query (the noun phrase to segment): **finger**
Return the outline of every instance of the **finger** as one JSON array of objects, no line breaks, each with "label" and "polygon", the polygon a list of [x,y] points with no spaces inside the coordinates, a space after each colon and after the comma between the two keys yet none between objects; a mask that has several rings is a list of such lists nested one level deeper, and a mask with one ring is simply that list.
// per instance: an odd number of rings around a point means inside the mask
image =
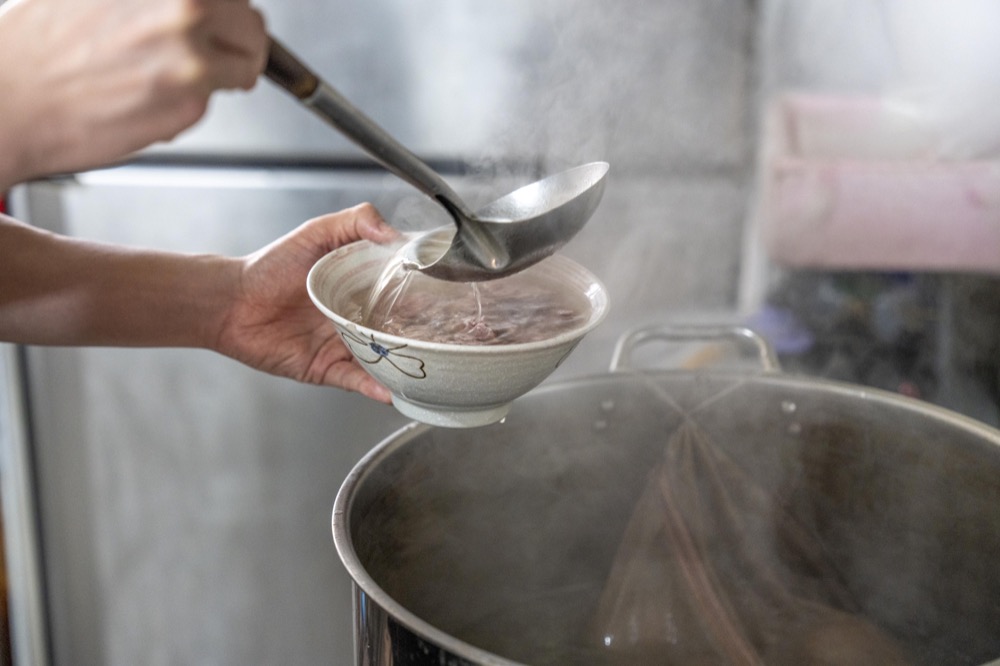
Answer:
[{"label": "finger", "polygon": [[379,212],[372,204],[366,202],[356,206],[350,210],[353,216],[354,230],[357,237],[379,243],[386,243],[397,239],[400,235],[398,231],[387,223]]},{"label": "finger", "polygon": [[314,218],[306,222],[295,234],[301,233],[300,239],[309,246],[316,248],[322,254],[349,243],[364,239],[381,244],[391,242],[399,237],[399,232],[387,224],[373,205],[364,202],[352,208]]},{"label": "finger", "polygon": [[372,378],[369,375],[360,388],[359,393],[373,400],[387,404],[392,404],[392,396],[390,391],[384,386]]},{"label": "finger", "polygon": [[216,2],[209,5],[203,17],[202,26],[215,41],[218,48],[257,58],[261,53],[266,51],[268,42],[265,20],[261,12],[238,0],[228,0],[224,2]]},{"label": "finger", "polygon": [[[192,93],[174,95],[156,108],[145,114],[135,114],[117,122],[115,135],[105,143],[107,159],[114,159],[141,149],[156,141],[169,141],[198,121],[208,109],[208,94]],[[78,164],[79,169],[92,164]]]},{"label": "finger", "polygon": [[268,41],[264,19],[260,12],[237,0],[229,0],[212,4],[199,29],[201,34],[200,42],[205,45],[203,55],[207,60],[207,72],[210,85],[214,88],[234,88],[251,89],[266,64]]},{"label": "finger", "polygon": [[391,394],[388,389],[381,384],[361,368],[352,360],[333,367],[330,375],[325,379],[324,383],[331,386],[339,387],[346,390],[356,392],[374,400],[385,403],[391,403]]}]

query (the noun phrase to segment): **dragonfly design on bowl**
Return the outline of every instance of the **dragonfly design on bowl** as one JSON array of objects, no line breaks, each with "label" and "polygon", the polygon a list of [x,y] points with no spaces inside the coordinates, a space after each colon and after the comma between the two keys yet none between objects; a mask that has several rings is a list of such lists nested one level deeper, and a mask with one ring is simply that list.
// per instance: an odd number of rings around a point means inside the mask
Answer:
[{"label": "dragonfly design on bowl", "polygon": [[419,358],[399,351],[405,348],[409,345],[385,346],[376,341],[373,334],[368,334],[367,339],[343,327],[338,327],[341,336],[350,347],[360,361],[372,365],[380,363],[384,360],[406,376],[416,379],[423,379],[427,376],[424,361]]}]

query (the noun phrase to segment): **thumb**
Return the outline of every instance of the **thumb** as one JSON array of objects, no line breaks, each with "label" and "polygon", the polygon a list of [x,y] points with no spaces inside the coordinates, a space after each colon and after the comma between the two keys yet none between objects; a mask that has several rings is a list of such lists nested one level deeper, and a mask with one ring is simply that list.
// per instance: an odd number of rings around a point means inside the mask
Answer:
[{"label": "thumb", "polygon": [[358,237],[380,244],[388,243],[398,239],[401,235],[397,230],[388,224],[374,206],[365,202],[351,210],[354,212],[355,232]]}]

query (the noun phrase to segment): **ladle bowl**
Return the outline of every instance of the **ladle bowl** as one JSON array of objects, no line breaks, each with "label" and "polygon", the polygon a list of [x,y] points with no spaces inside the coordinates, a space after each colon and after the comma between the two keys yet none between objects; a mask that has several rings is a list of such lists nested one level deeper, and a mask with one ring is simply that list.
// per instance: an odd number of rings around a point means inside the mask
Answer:
[{"label": "ladle bowl", "polygon": [[271,38],[270,53],[265,75],[367,152],[380,164],[436,201],[448,211],[457,227],[446,250],[433,256],[424,249],[414,255],[423,259],[415,265],[422,272],[441,279],[465,282],[490,280],[516,273],[553,254],[574,236],[593,214],[602,196],[609,164],[596,162],[573,168],[514,191],[474,213],[442,177],[320,78],[282,45]]},{"label": "ladle bowl", "polygon": [[477,210],[474,223],[479,234],[487,234],[490,243],[504,248],[508,259],[505,263],[489,267],[485,277],[478,258],[476,238],[468,239],[469,222],[452,228],[436,229],[416,237],[407,250],[411,266],[433,277],[449,280],[467,282],[504,277],[520,271],[551,255],[582,229],[599,203],[603,193],[608,164],[604,162],[595,162],[570,169],[520,188]]}]

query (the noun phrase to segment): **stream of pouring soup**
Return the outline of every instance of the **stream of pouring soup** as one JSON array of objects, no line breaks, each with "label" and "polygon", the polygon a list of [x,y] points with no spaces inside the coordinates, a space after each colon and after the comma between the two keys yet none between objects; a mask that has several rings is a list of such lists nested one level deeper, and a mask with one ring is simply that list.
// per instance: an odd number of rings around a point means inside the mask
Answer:
[{"label": "stream of pouring soup", "polygon": [[406,267],[397,257],[387,263],[374,285],[362,287],[351,295],[349,317],[364,326],[397,336],[433,342],[466,345],[493,345],[526,343],[549,339],[577,328],[589,320],[592,306],[585,295],[543,271],[531,268],[508,277],[487,282],[461,283],[438,280]]}]

